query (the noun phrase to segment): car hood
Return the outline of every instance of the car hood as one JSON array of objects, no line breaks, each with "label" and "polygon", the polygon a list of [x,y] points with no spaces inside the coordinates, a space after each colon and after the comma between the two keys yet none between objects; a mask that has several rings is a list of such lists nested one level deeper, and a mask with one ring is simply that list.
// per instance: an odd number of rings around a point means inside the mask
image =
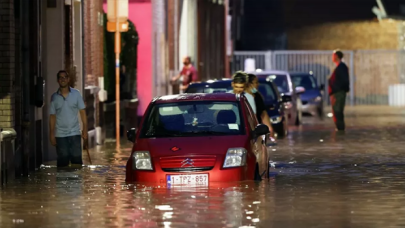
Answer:
[{"label": "car hood", "polygon": [[313,89],[311,90],[307,90],[302,94],[300,96],[301,100],[306,101],[312,100],[313,99],[317,97],[317,96],[321,96],[321,94],[319,90]]},{"label": "car hood", "polygon": [[225,155],[228,149],[238,147],[244,147],[247,143],[247,135],[233,135],[231,136],[216,136],[194,137],[182,137],[162,138],[158,138],[138,139],[137,144],[134,149],[139,150],[146,150],[150,152],[152,157],[172,156],[193,155]]}]

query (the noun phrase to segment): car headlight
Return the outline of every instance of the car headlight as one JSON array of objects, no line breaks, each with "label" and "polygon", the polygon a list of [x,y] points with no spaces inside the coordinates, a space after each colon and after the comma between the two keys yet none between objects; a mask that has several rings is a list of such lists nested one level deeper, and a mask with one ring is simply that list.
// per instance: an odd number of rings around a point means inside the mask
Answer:
[{"label": "car headlight", "polygon": [[281,122],[282,120],[282,116],[274,116],[269,119],[272,121],[270,122],[275,124]]},{"label": "car headlight", "polygon": [[227,152],[223,167],[225,168],[234,167],[238,167],[243,166],[246,164],[246,160],[247,150],[244,148],[229,148]]},{"label": "car headlight", "polygon": [[138,170],[153,170],[152,166],[151,161],[150,153],[147,151],[135,151],[133,154],[133,168],[137,169]]},{"label": "car headlight", "polygon": [[315,102],[318,102],[322,100],[322,97],[320,96],[318,96],[312,100]]}]

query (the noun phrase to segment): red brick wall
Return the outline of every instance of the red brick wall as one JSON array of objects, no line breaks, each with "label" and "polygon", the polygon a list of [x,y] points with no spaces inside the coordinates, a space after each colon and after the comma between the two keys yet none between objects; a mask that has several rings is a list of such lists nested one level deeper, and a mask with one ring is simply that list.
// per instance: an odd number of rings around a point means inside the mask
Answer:
[{"label": "red brick wall", "polygon": [[[85,63],[85,86],[98,86],[98,77],[103,76],[103,48],[104,30],[103,26],[100,22],[103,17],[103,1],[84,1],[84,26],[85,38],[84,45],[85,57],[84,55]],[[96,125],[99,126],[100,125],[99,120],[100,112],[99,105],[98,96],[96,96]]]},{"label": "red brick wall", "polygon": [[84,46],[85,52],[85,69],[86,75],[85,82],[85,86],[98,85],[98,81],[97,77],[103,76],[103,26],[99,22],[99,15],[102,16],[103,10],[102,5],[102,1],[84,1],[84,17],[85,23],[84,28],[85,34],[85,42]]},{"label": "red brick wall", "polygon": [[382,22],[374,21],[359,21],[335,23],[327,23],[319,25],[310,26],[293,29],[289,29],[287,32],[289,50],[332,50],[337,48],[349,50],[359,50],[364,49],[368,50],[381,49],[389,49],[394,50],[399,47],[398,26],[399,21],[389,20],[383,20]]},{"label": "red brick wall", "polygon": [[0,70],[0,128],[14,128],[15,123],[14,118],[14,112],[15,108],[13,83],[15,78],[15,37],[14,14],[14,7],[13,0],[0,0]]}]

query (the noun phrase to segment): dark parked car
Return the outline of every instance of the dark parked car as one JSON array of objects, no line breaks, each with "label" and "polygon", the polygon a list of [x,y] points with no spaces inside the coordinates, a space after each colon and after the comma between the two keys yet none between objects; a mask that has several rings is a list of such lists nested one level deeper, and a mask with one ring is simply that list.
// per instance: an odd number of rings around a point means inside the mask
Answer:
[{"label": "dark parked car", "polygon": [[289,72],[294,84],[305,88],[305,92],[301,94],[302,108],[303,113],[311,114],[312,116],[318,116],[322,119],[324,114],[323,111],[323,97],[321,91],[325,89],[323,84],[319,86],[315,77],[310,73]]},{"label": "dark parked car", "polygon": [[[287,95],[282,96],[278,91],[276,85],[270,81],[265,79],[259,78],[259,92],[263,95],[265,104],[268,108],[267,109],[268,114],[273,127],[278,137],[284,137],[288,132],[288,128],[287,115],[285,111],[285,103],[291,102],[291,97]],[[221,80],[211,80],[204,82],[191,83],[185,93],[226,93],[232,91],[232,87],[231,84],[232,80],[228,79],[223,79]]]},{"label": "dark parked car", "polygon": [[300,97],[300,94],[304,93],[305,89],[302,87],[294,85],[290,76],[288,72],[284,71],[266,70],[267,71],[251,72],[259,78],[267,79],[275,83],[277,87],[279,92],[283,95],[287,95],[291,97],[291,101],[285,103],[285,106],[288,118],[288,125],[300,125],[302,120],[302,112],[301,108],[302,104]]}]

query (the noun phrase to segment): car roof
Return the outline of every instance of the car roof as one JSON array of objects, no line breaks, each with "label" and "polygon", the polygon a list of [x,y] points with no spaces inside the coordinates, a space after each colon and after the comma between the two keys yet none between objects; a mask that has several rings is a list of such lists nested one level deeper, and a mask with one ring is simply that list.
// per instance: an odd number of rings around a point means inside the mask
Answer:
[{"label": "car roof", "polygon": [[[189,84],[189,87],[197,87],[207,85],[225,85],[223,86],[230,85],[232,83],[232,79],[222,79],[220,80],[210,80],[202,82],[193,82]],[[269,82],[266,79],[262,78],[258,78],[259,82]]]},{"label": "car roof", "polygon": [[185,94],[167,95],[154,98],[155,99],[151,102],[158,103],[172,103],[176,102],[193,101],[236,101],[239,99],[239,95],[236,95],[232,93],[191,93],[189,94]]},{"label": "car roof", "polygon": [[287,74],[288,76],[289,72],[288,71],[276,70],[261,70],[263,71],[259,71],[247,72],[245,73],[251,73],[256,75],[269,74]]},{"label": "car roof", "polygon": [[231,83],[233,81],[230,79],[222,79],[220,80],[211,80],[200,82],[194,82],[190,83],[189,87],[190,86],[197,85],[201,86],[202,85],[209,85],[213,84],[218,85],[227,85]]},{"label": "car roof", "polygon": [[290,76],[306,76],[311,75],[312,76],[314,75],[310,72],[290,72]]}]

